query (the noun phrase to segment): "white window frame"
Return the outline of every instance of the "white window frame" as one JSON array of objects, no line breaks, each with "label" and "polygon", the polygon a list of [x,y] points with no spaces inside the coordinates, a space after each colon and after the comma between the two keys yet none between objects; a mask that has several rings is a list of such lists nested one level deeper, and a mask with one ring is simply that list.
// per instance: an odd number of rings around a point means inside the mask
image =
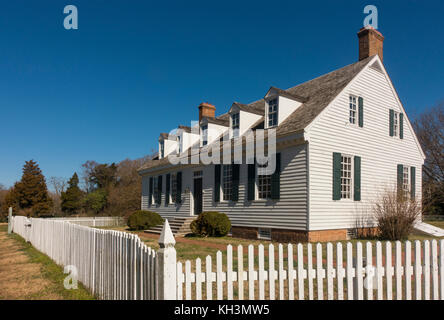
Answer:
[{"label": "white window frame", "polygon": [[[266,116],[266,120],[265,118],[267,128],[270,128],[278,126],[279,122],[279,98],[277,97],[270,99],[267,101]],[[274,115],[275,114],[276,116],[276,123],[273,123],[271,126],[270,123],[270,115]],[[275,101],[275,109],[274,111],[270,113],[270,103],[272,102]]]},{"label": "white window frame", "polygon": [[410,169],[410,167],[408,166],[404,166],[403,164],[403,182],[402,186],[403,196],[407,199],[410,197],[411,191]]},{"label": "white window frame", "polygon": [[[264,201],[271,200],[271,188],[272,180],[271,182],[272,175],[262,175],[261,176],[260,171],[262,167],[267,167],[267,164],[260,164],[256,163],[256,199]],[[266,192],[270,195],[266,197],[261,197],[261,193],[260,189],[261,179],[265,179],[269,181],[269,190]],[[266,177],[267,178],[262,178],[262,177]]]},{"label": "white window frame", "polygon": [[[221,185],[222,189],[222,200],[227,202],[232,201],[233,175],[232,166],[230,165],[223,165],[221,166],[222,174],[222,181]],[[230,174],[226,176],[226,173]],[[228,187],[225,187],[227,183]],[[228,181],[225,180],[227,179]]]},{"label": "white window frame", "polygon": [[[271,228],[258,228],[258,232],[257,235],[258,239],[265,240],[270,240],[271,242],[272,236],[272,232]],[[268,236],[266,235],[261,235],[261,233],[269,234]]]},{"label": "white window frame", "polygon": [[358,125],[359,121],[358,106],[358,96],[351,94],[349,96],[349,124],[354,125]]},{"label": "white window frame", "polygon": [[202,125],[201,128],[201,132],[202,146],[204,146],[208,145],[208,125],[206,124],[207,125]]},{"label": "white window frame", "polygon": [[399,133],[399,112],[398,112],[394,110],[393,115],[394,113],[393,120],[393,137],[398,137]]},{"label": "white window frame", "polygon": [[[236,112],[236,113],[231,114],[231,120],[233,136],[237,138],[239,136],[240,124],[240,112]],[[235,120],[237,120],[236,122],[235,124]]]},{"label": "white window frame", "polygon": [[[341,200],[349,201],[353,200],[354,172],[354,156],[346,154],[341,154]],[[350,169],[344,170],[344,159],[350,159],[350,164],[349,162]],[[344,187],[348,186],[342,182],[344,182],[344,180],[349,180],[349,190],[348,192],[346,188],[344,191]],[[350,174],[350,176],[345,176],[344,173],[346,172]]]}]

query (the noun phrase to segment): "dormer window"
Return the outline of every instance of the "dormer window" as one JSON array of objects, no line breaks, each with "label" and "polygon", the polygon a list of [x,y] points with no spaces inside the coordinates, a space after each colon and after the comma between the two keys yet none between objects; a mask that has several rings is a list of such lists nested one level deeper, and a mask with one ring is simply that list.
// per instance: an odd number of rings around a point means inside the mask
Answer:
[{"label": "dormer window", "polygon": [[164,142],[165,141],[160,142],[160,152],[161,158],[164,158],[165,157],[165,153]]},{"label": "dormer window", "polygon": [[232,125],[233,135],[234,137],[238,137],[239,136],[240,120],[240,115],[239,113],[235,113],[231,115]]},{"label": "dormer window", "polygon": [[201,128],[201,132],[202,146],[204,146],[208,144],[208,125],[202,125]]},{"label": "dormer window", "polygon": [[275,99],[269,100],[268,103],[268,117],[267,115],[268,123],[268,128],[273,127],[278,125],[278,100],[276,97]]}]

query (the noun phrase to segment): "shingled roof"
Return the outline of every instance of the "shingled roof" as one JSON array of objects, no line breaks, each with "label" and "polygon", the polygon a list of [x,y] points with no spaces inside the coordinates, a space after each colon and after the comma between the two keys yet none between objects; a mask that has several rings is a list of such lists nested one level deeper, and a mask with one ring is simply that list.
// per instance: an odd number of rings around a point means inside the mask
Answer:
[{"label": "shingled roof", "polygon": [[[276,131],[277,137],[289,134],[303,131],[330,103],[347,85],[375,56],[372,56],[350,65],[344,67],[314,79],[291,88],[284,90],[287,94],[306,98],[305,102],[298,108],[285,120],[278,126]],[[241,109],[245,111],[252,110],[265,112],[265,100],[261,99],[246,105],[237,103]],[[163,158],[165,159],[149,161],[138,170],[141,171],[159,166],[163,166],[169,163],[168,158]],[[228,114],[224,114],[216,118],[223,118],[228,117]]]}]

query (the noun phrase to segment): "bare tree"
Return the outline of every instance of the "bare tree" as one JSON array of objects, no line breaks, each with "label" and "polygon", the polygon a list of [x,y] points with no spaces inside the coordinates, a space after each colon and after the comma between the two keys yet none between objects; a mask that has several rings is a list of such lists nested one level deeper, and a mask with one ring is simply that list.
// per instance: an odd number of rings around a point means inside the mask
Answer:
[{"label": "bare tree", "polygon": [[50,192],[50,197],[51,197],[53,201],[54,211],[57,215],[61,215],[61,195],[65,190],[67,185],[67,181],[65,178],[52,176],[48,179],[48,183],[51,188],[52,186],[53,192]]},{"label": "bare tree", "polygon": [[423,173],[423,207],[425,213],[436,214],[444,214],[444,102],[441,103],[418,117],[414,124],[415,130],[426,156]]},{"label": "bare tree", "polygon": [[81,184],[85,192],[89,193],[90,192],[94,189],[94,184],[91,180],[94,170],[97,165],[99,165],[100,164],[93,160],[89,160],[82,164],[81,180]]}]

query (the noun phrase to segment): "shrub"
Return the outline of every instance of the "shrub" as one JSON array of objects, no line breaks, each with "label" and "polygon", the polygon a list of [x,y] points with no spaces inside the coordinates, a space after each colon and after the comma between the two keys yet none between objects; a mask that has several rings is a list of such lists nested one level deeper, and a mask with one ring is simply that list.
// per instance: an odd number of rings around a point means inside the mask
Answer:
[{"label": "shrub", "polygon": [[190,227],[193,233],[197,235],[204,236],[225,236],[229,231],[231,227],[230,221],[226,214],[217,212],[202,212],[198,217],[198,218],[191,223]]},{"label": "shrub", "polygon": [[408,199],[398,194],[396,190],[388,190],[381,196],[379,201],[374,206],[374,212],[381,238],[385,240],[406,240],[413,230],[415,223],[418,219],[421,213],[421,207],[416,201]]},{"label": "shrub", "polygon": [[131,230],[145,230],[163,223],[163,221],[162,217],[158,214],[154,212],[139,210],[130,215],[127,221],[127,224]]}]

